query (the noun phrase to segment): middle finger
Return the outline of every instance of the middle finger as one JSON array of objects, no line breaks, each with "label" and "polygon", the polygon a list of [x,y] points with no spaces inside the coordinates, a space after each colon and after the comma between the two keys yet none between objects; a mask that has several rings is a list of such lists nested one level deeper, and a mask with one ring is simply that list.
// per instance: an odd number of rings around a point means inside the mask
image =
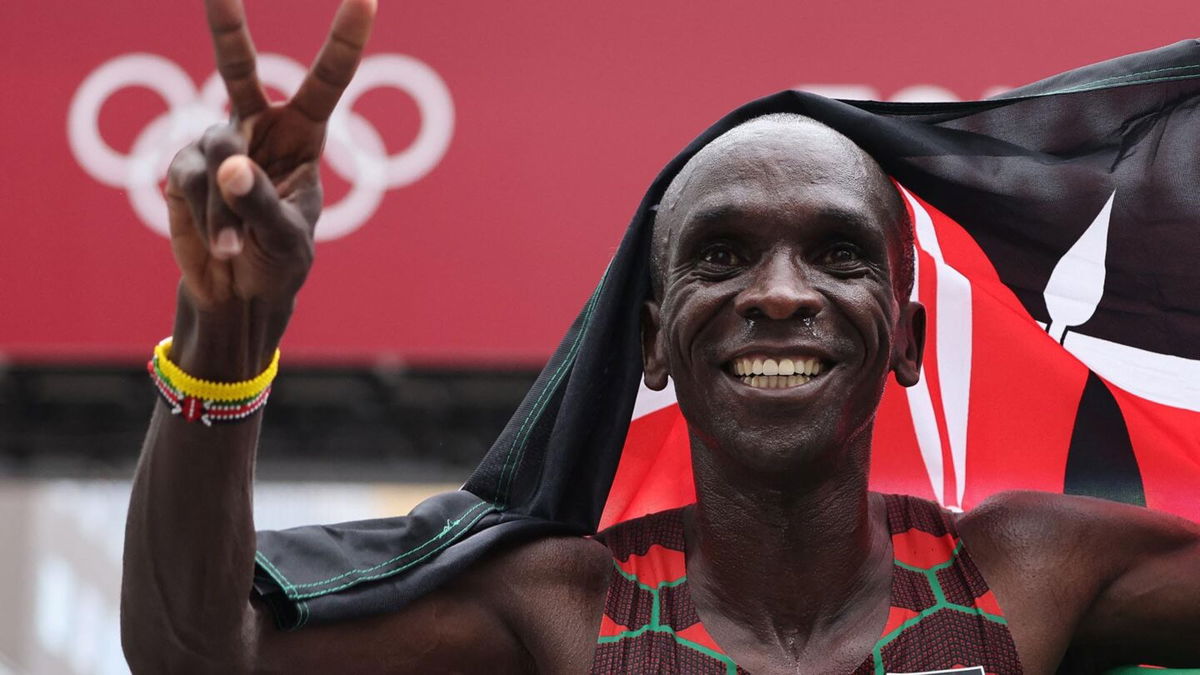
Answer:
[{"label": "middle finger", "polygon": [[373,23],[376,6],[376,0],[344,0],[335,16],[327,39],[301,86],[291,102],[294,107],[311,120],[323,123],[331,114],[344,90],[351,80],[360,60]]}]

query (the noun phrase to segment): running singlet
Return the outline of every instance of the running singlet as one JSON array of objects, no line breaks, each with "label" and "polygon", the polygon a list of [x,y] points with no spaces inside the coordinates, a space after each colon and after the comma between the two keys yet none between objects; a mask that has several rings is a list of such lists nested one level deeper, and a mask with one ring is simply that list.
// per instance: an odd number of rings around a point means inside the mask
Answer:
[{"label": "running singlet", "polygon": [[[1022,673],[1015,647],[998,603],[960,541],[950,515],[932,502],[907,496],[885,495],[887,519],[893,542],[894,562],[889,615],[883,633],[854,675],[948,671],[981,675],[1016,675]],[[690,595],[685,568],[683,509],[674,509],[619,524],[596,535],[613,553],[614,565],[591,672],[596,674],[625,673],[733,674],[746,672],[721,650],[700,621]]]}]

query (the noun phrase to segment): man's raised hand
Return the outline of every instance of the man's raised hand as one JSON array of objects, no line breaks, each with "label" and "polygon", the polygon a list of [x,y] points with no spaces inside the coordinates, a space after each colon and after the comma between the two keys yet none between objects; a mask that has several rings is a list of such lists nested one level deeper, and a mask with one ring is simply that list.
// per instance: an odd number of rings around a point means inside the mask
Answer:
[{"label": "man's raised hand", "polygon": [[206,11],[215,50],[217,66],[229,93],[232,122],[209,129],[202,139],[182,149],[171,164],[166,191],[172,247],[183,276],[183,299],[200,311],[245,317],[247,303],[263,303],[287,310],[307,274],[313,258],[313,230],[322,205],[318,165],[325,138],[327,121],[359,63],[374,18],[375,0],[343,0],[326,41],[297,93],[286,103],[271,104],[257,75],[255,50],[248,31],[241,0],[206,0]]}]

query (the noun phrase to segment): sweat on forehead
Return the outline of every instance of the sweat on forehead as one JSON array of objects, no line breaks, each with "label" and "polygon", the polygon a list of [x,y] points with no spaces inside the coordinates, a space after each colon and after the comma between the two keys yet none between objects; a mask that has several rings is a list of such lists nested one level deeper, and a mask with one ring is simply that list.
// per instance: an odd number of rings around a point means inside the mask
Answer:
[{"label": "sweat on forehead", "polygon": [[705,146],[689,160],[668,186],[655,210],[651,252],[652,288],[655,296],[660,298],[666,261],[678,219],[684,216],[684,199],[694,199],[696,189],[712,178],[710,169],[738,172],[738,164],[763,164],[779,160],[780,143],[774,142],[785,136],[793,147],[797,144],[814,160],[799,169],[814,176],[840,174],[867,187],[867,198],[889,222],[894,253],[893,283],[898,295],[907,296],[911,289],[913,268],[911,227],[903,200],[889,178],[872,158],[849,138],[816,120],[794,113],[776,113],[751,119],[726,132]]}]

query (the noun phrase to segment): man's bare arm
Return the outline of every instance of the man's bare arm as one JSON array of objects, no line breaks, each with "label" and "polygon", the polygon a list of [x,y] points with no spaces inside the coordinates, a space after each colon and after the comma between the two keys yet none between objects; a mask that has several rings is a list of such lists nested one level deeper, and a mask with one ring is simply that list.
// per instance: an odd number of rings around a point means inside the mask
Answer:
[{"label": "man's bare arm", "polygon": [[[284,105],[271,105],[257,76],[254,50],[238,0],[211,0],[205,4],[219,70],[229,92],[233,123],[211,128],[203,138],[180,151],[171,164],[166,192],[172,249],[182,274],[170,358],[195,377],[218,381],[243,381],[264,370],[280,341],[313,258],[312,232],[322,203],[318,167],[327,119],[357,65],[373,19],[373,1],[345,1],[335,18],[330,37],[297,96]],[[260,422],[258,414],[245,422],[209,428],[171,415],[161,402],[156,408],[136,473],[127,526],[122,598],[122,643],[132,668],[137,672],[248,671],[256,656],[258,622],[248,600],[255,548],[251,501],[253,469]]]},{"label": "man's bare arm", "polygon": [[1001,602],[1027,672],[1053,671],[1064,657],[1073,667],[1098,671],[1112,666],[1144,663],[1188,667],[1200,664],[1200,525],[1163,513],[1099,499],[1031,492],[999,494],[965,515],[959,525],[968,548]]},{"label": "man's bare arm", "polygon": [[1179,667],[1200,667],[1200,525],[1183,519],[1146,509],[1099,501],[1085,522],[1088,529],[1083,538],[1091,546],[1084,549],[1097,560],[1107,559],[1101,572],[1110,572],[1105,583],[1080,621],[1072,648],[1103,657],[1105,665],[1149,664]]},{"label": "man's bare arm", "polygon": [[[160,403],[155,410],[135,479],[128,520],[122,598],[122,642],[134,672],[307,672],[394,671],[397,667],[478,666],[486,656],[519,668],[530,658],[495,611],[486,587],[471,592],[472,604],[463,600],[471,579],[393,616],[293,634],[274,631],[265,612],[250,601],[255,548],[252,502],[253,467],[260,426],[258,414],[241,423],[209,427],[184,421]],[[265,369],[281,339],[313,259],[313,231],[321,205],[318,165],[328,118],[357,66],[376,9],[372,0],[346,0],[335,17],[330,36],[295,98],[284,104],[270,105],[256,74],[254,50],[238,0],[209,0],[206,7],[220,72],[230,95],[233,123],[216,127],[175,156],[166,188],[173,251],[182,274],[170,357],[187,372],[206,380],[241,381]]]},{"label": "man's bare arm", "polygon": [[[395,672],[575,672],[587,669],[611,564],[603,546],[582,538],[540,540],[500,551],[443,588],[392,614],[292,633],[275,630],[265,609],[250,599],[255,547],[252,501],[253,470],[260,425],[257,415],[241,423],[209,427],[184,421],[160,403],[155,410],[136,474],[127,527],[121,615],[123,649],[135,673],[208,672],[342,673]],[[189,373],[208,380],[239,382],[265,369],[284,332],[313,257],[313,229],[322,204],[317,168],[328,118],[358,62],[374,16],[374,0],[344,0],[325,45],[295,98],[284,104],[269,104],[256,75],[254,51],[239,0],[206,0],[219,70],[230,94],[234,121],[214,128],[179,153],[171,164],[166,191],[173,251],[182,274],[170,357]]]}]

